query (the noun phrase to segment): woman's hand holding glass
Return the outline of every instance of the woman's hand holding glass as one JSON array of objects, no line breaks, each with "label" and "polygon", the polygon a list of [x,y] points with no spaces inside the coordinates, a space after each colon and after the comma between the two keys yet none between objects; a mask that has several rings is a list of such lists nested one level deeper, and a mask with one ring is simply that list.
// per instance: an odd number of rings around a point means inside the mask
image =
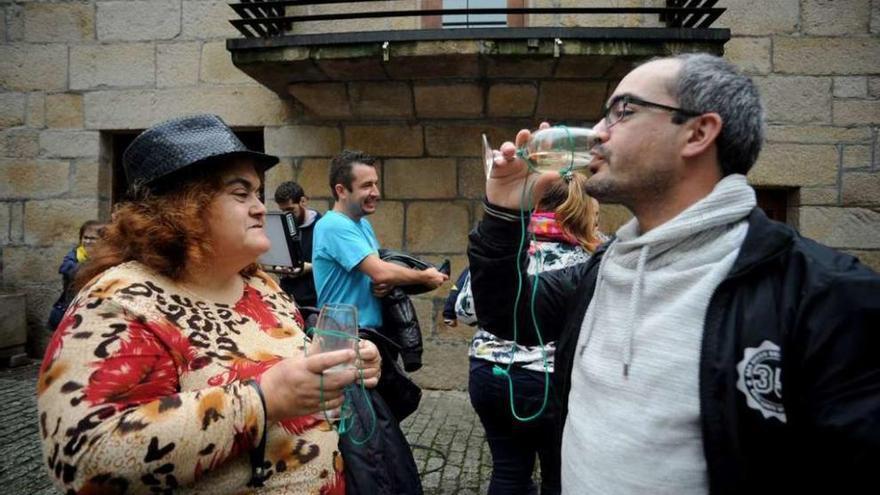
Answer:
[{"label": "woman's hand holding glass", "polygon": [[356,364],[360,372],[358,378],[363,380],[363,383],[366,388],[373,388],[377,386],[381,375],[381,356],[376,346],[373,342],[366,340],[360,340],[358,353],[360,358]]},{"label": "woman's hand holding glass", "polygon": [[348,349],[309,355],[302,354],[282,360],[262,374],[261,385],[266,404],[267,419],[272,422],[287,418],[313,414],[323,410],[332,410],[341,406],[344,399],[343,391],[346,386],[353,383],[360,378],[360,372],[354,367],[348,367],[332,373],[323,374],[326,370],[341,365],[354,363],[356,356],[355,350]]},{"label": "woman's hand holding glass", "polygon": [[[379,351],[372,342],[360,340],[358,353],[350,349],[313,354],[307,356],[303,354],[282,360],[264,373],[261,380],[261,385],[266,402],[267,418],[271,422],[283,419],[317,413],[321,411],[338,409],[344,401],[344,388],[350,384],[363,382],[365,387],[370,388],[377,386],[380,377],[381,359]],[[323,372],[336,366],[354,363],[353,367],[338,368],[329,373]]]}]

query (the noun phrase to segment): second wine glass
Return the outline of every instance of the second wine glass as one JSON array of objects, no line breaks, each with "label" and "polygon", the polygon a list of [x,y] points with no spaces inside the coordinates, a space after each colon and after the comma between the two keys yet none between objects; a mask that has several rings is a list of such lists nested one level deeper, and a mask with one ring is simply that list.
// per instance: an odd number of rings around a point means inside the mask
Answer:
[{"label": "second wine glass", "polygon": [[[319,353],[348,349],[357,350],[358,340],[358,324],[357,307],[347,304],[328,303],[321,308],[313,335],[311,344],[312,352]],[[355,363],[343,363],[325,370],[325,374],[353,368]]]},{"label": "second wine glass", "polygon": [[[348,349],[357,350],[358,342],[358,326],[357,307],[347,304],[328,303],[321,308],[312,337],[308,352],[310,354],[329,352]],[[318,412],[315,416],[333,423],[350,417],[352,413],[350,404],[346,402],[342,407]],[[355,364],[351,362],[346,362],[327,369],[322,373],[325,375],[355,368]]]}]

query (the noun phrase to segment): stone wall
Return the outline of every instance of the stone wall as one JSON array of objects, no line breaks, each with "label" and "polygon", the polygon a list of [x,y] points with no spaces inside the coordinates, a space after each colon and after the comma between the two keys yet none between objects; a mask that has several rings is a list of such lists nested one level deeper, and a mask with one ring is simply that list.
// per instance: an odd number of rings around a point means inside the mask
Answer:
[{"label": "stone wall", "polygon": [[45,323],[51,305],[60,292],[61,276],[56,272],[65,253],[76,243],[79,224],[91,218],[108,219],[111,181],[112,132],[143,128],[164,119],[187,113],[210,112],[220,114],[230,125],[253,128],[287,123],[289,104],[233,67],[224,40],[238,35],[228,22],[235,14],[222,0],[48,1],[5,1],[0,1],[0,263],[0,287],[26,292],[30,348],[36,355],[46,339]]},{"label": "stone wall", "polygon": [[[456,275],[465,263],[466,232],[480,218],[481,172],[478,135],[485,130],[496,144],[540,116],[574,120],[594,118],[577,111],[602,101],[611,87],[589,87],[564,80],[541,84],[507,78],[500,71],[492,81],[429,80],[402,82],[354,82],[319,86],[304,84],[289,88],[295,99],[283,100],[233,67],[223,41],[240,35],[226,22],[234,16],[224,0],[14,1],[0,0],[0,286],[27,293],[28,322],[34,343],[45,336],[40,330],[60,287],[57,265],[76,240],[77,226],[87,218],[108,218],[113,132],[143,128],[168,117],[197,112],[218,113],[232,126],[264,129],[266,151],[282,156],[282,163],[267,176],[267,192],[285,178],[301,181],[320,210],[328,208],[327,160],[343,147],[360,148],[379,156],[384,200],[373,220],[384,246],[405,249],[435,261],[450,257]],[[880,270],[880,0],[727,0],[719,3],[728,10],[715,24],[733,31],[725,55],[755,78],[767,100],[770,122],[767,147],[750,178],[755,185],[791,189],[790,221],[809,237],[853,253]],[[432,295],[415,300],[427,338],[426,369],[415,375],[423,384],[442,388],[463,386],[466,373],[465,348],[470,328],[446,328],[438,316],[448,286]],[[603,206],[603,230],[612,231],[629,217],[621,207]],[[632,16],[616,20],[602,19],[599,25],[657,26],[656,16]],[[587,17],[560,16],[544,19],[551,25],[576,25]],[[665,3],[627,0],[594,5],[641,6]],[[529,70],[526,62],[513,70]],[[400,23],[382,29],[412,26]],[[412,2],[396,2],[401,9]]]},{"label": "stone wall", "polygon": [[750,74],[758,84],[767,105],[769,126],[767,142],[755,170],[749,176],[752,183],[759,186],[796,188],[793,222],[803,234],[858,256],[876,270],[880,270],[880,141],[877,136],[880,125],[880,0],[795,0],[768,2],[744,0],[719,2],[728,9],[716,25],[731,28],[733,38],[726,44],[726,56]]}]

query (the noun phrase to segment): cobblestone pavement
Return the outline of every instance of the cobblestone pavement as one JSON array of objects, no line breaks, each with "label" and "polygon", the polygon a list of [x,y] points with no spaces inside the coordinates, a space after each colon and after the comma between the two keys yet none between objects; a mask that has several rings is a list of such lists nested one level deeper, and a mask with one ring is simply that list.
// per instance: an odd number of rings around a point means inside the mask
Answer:
[{"label": "cobblestone pavement", "polygon": [[[407,437],[414,447],[414,456],[421,473],[426,495],[465,494],[485,493],[489,479],[491,460],[481,424],[470,406],[466,391],[425,391],[419,410],[406,420],[402,425]],[[57,494],[44,469],[37,427],[35,386],[38,364],[34,364],[12,369],[0,369],[0,475],[0,492],[11,495],[28,494]]]},{"label": "cobblestone pavement", "polygon": [[57,494],[43,465],[36,412],[35,386],[38,364],[33,364],[11,369],[0,369],[0,447],[0,492],[11,494]]},{"label": "cobblestone pavement", "polygon": [[482,426],[471,406],[466,392],[456,391],[425,391],[418,411],[403,422],[402,428],[413,448],[415,460],[422,476],[422,482],[426,495],[486,493],[491,470],[491,457]]}]

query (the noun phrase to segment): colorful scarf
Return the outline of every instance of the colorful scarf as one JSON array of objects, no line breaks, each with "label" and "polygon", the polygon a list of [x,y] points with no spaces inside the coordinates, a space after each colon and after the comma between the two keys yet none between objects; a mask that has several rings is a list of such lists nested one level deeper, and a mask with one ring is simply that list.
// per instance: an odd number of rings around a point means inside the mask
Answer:
[{"label": "colorful scarf", "polygon": [[573,236],[565,232],[555,218],[555,212],[536,211],[532,213],[529,226],[529,231],[535,235],[536,239],[540,241],[561,242],[573,245],[579,245],[578,240]]}]

